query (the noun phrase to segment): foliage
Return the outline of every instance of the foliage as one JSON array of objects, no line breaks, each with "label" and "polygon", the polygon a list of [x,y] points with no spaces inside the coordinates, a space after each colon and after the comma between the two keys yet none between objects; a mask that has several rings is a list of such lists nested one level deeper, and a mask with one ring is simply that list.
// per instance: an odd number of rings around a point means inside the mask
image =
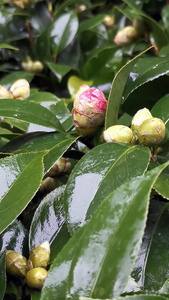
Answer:
[{"label": "foliage", "polygon": [[[83,0],[51,1],[28,1],[0,0],[0,84],[7,89],[18,79],[25,79],[31,84],[30,96],[24,100],[12,99],[0,99],[0,252],[0,299],[64,300],[77,299],[83,300],[98,299],[118,299],[157,300],[169,298],[169,243],[168,230],[169,208],[169,165],[169,87],[168,83],[169,63],[169,6],[167,1],[138,0],[106,1]],[[130,126],[133,115],[140,109],[147,107],[154,117],[161,118],[166,126],[165,138],[158,148],[156,157],[149,147],[102,141],[102,131],[113,125],[118,124]],[[78,89],[83,83],[99,88],[107,97],[108,102],[104,126],[92,137],[83,137],[78,135],[72,120],[73,101]],[[32,249],[46,241],[50,242],[51,255],[48,273],[42,290],[30,289],[23,280],[6,273],[5,258],[5,250],[13,250],[28,258]],[[123,47],[114,42],[117,31],[128,25],[137,27],[139,37]],[[50,171],[55,162],[62,157],[66,158],[71,164],[71,169],[67,173],[61,172],[54,177],[50,177]],[[108,25],[104,20],[107,15],[111,16],[113,23]]]}]

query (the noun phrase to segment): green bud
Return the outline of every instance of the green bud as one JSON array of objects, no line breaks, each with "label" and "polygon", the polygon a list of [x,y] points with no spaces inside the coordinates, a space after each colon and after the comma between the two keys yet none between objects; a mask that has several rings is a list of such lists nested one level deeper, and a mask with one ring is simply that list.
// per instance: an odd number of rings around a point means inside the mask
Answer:
[{"label": "green bud", "polygon": [[29,259],[32,263],[34,268],[35,267],[41,267],[46,268],[49,262],[50,258],[50,247],[49,242],[44,242],[36,247],[31,253]]},{"label": "green bud", "polygon": [[139,128],[137,132],[137,133],[139,144],[151,147],[157,145],[161,143],[165,136],[165,125],[163,121],[161,119],[152,117],[144,121]]},{"label": "green bud", "polygon": [[103,132],[103,137],[106,142],[117,142],[122,143],[135,144],[136,139],[134,131],[128,127],[123,125],[115,125],[108,128],[108,129]]},{"label": "green bud", "polygon": [[47,271],[43,268],[39,267],[35,268],[34,268],[27,272],[25,280],[26,284],[30,287],[40,289],[42,288],[45,281],[47,275]]},{"label": "green bud", "polygon": [[6,252],[6,269],[8,273],[17,277],[25,277],[26,275],[27,265],[27,261],[25,257],[18,253],[14,251],[8,250]]},{"label": "green bud", "polygon": [[152,118],[152,114],[150,112],[147,108],[142,108],[144,109],[141,109],[138,111],[137,112],[133,117],[132,119],[131,126],[132,130],[136,131],[137,132],[142,123],[146,120],[150,118]]},{"label": "green bud", "polygon": [[33,61],[32,70],[34,72],[35,72],[39,73],[43,71],[43,64],[39,61],[35,61],[34,63]]}]

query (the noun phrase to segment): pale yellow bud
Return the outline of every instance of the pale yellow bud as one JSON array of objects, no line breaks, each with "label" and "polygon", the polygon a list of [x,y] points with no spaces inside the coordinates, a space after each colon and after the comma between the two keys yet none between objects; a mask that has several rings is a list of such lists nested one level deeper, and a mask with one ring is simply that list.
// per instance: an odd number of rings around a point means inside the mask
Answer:
[{"label": "pale yellow bud", "polygon": [[0,99],[12,99],[13,97],[12,93],[7,90],[6,88],[1,85],[0,86]]},{"label": "pale yellow bud", "polygon": [[29,259],[32,263],[34,268],[35,267],[41,267],[46,268],[49,262],[50,258],[50,247],[49,242],[44,242],[36,247],[31,253]]},{"label": "pale yellow bud", "polygon": [[135,144],[136,139],[134,131],[128,127],[123,125],[115,125],[108,128],[108,129],[103,132],[103,137],[106,142],[115,142],[131,144]]},{"label": "pale yellow bud", "polygon": [[144,121],[139,128],[137,132],[137,133],[139,144],[146,146],[152,147],[157,145],[161,143],[165,136],[165,125],[163,121],[161,119],[152,117]]},{"label": "pale yellow bud", "polygon": [[13,85],[11,86],[10,90],[13,94],[14,98],[16,98],[22,100],[27,98],[30,94],[30,86],[28,81],[24,79],[20,79],[16,81],[15,81]]},{"label": "pale yellow bud", "polygon": [[46,269],[39,267],[35,268],[34,268],[28,271],[26,275],[25,281],[27,285],[33,288],[41,289],[42,288],[46,278],[47,274],[47,273]]},{"label": "pale yellow bud", "polygon": [[20,254],[14,251],[8,250],[6,252],[6,268],[8,273],[17,277],[25,277],[26,274],[27,262],[26,258]]},{"label": "pale yellow bud", "polygon": [[115,19],[113,15],[106,15],[103,20],[103,24],[109,29],[113,28],[114,27]]},{"label": "pale yellow bud", "polygon": [[152,118],[152,114],[150,112],[147,108],[142,108],[144,109],[141,109],[138,111],[137,112],[133,117],[132,119],[131,126],[132,129],[137,132],[142,123],[147,119]]},{"label": "pale yellow bud", "polygon": [[114,43],[120,46],[124,46],[130,43],[135,40],[138,36],[138,34],[136,30],[133,26],[127,26],[117,32],[116,37],[115,35],[113,42],[114,40]]},{"label": "pale yellow bud", "polygon": [[33,61],[32,70],[34,72],[35,72],[39,73],[43,71],[43,64],[39,61],[35,61],[34,63]]}]

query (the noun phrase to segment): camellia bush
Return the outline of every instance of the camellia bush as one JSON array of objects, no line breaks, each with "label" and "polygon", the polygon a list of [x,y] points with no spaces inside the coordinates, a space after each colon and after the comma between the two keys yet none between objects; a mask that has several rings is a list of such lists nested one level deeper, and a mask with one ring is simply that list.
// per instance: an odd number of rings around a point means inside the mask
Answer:
[{"label": "camellia bush", "polygon": [[169,298],[169,118],[169,1],[138,0],[108,1],[69,0],[65,1],[1,0],[0,5],[0,299],[9,300],[89,300],[96,299],[161,300]]}]

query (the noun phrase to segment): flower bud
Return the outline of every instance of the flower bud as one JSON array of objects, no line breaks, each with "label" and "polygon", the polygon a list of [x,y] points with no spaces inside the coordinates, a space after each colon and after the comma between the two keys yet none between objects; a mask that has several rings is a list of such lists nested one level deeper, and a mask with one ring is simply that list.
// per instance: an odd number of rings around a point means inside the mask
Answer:
[{"label": "flower bud", "polygon": [[12,99],[13,97],[12,93],[6,89],[6,88],[1,85],[0,86],[0,99]]},{"label": "flower bud", "polygon": [[86,5],[82,5],[84,4],[80,5],[79,5],[76,10],[78,14],[79,13],[80,13],[86,10]]},{"label": "flower bud", "polygon": [[50,246],[48,241],[37,246],[31,253],[29,259],[32,263],[34,268],[35,267],[41,267],[46,268],[49,262],[50,258]]},{"label": "flower bud", "polygon": [[136,39],[138,35],[136,29],[132,26],[127,26],[122,29],[118,31],[114,38],[114,43],[120,46],[124,46],[130,43]]},{"label": "flower bud", "polygon": [[41,193],[48,193],[55,189],[56,185],[55,187],[55,179],[50,177],[48,177],[44,179],[41,184],[39,190]]},{"label": "flower bud", "polygon": [[106,15],[103,20],[103,24],[107,27],[106,28],[110,29],[114,27],[115,19],[113,15]]},{"label": "flower bud", "polygon": [[27,262],[26,258],[20,254],[14,251],[8,250],[6,252],[6,269],[8,273],[17,277],[24,277],[26,276]]},{"label": "flower bud", "polygon": [[77,93],[74,102],[74,107],[72,111],[72,115],[74,124],[79,134],[85,136],[90,136],[94,134],[104,122],[106,109],[107,107],[107,101],[104,95],[101,91],[94,87],[90,88],[85,84],[80,87],[80,88]]},{"label": "flower bud", "polygon": [[54,177],[62,174],[68,173],[71,169],[71,164],[68,159],[67,159],[63,157],[62,157],[56,161],[56,162],[49,171],[46,175],[50,177]]},{"label": "flower bud", "polygon": [[106,142],[115,142],[131,144],[135,144],[136,139],[134,131],[128,127],[123,125],[115,125],[108,128],[108,129],[103,132],[103,137]]},{"label": "flower bud", "polygon": [[33,63],[33,61],[31,60],[27,60],[29,61],[23,62],[21,63],[22,67],[25,71],[30,72],[32,71]]},{"label": "flower bud", "polygon": [[137,132],[137,133],[139,144],[151,147],[157,145],[161,143],[165,136],[165,125],[163,121],[161,119],[152,117],[144,121],[139,128]]},{"label": "flower bud", "polygon": [[35,61],[34,63],[33,61],[32,70],[34,72],[35,72],[39,73],[43,71],[43,64],[39,61]]},{"label": "flower bud", "polygon": [[47,274],[47,273],[46,269],[39,267],[35,268],[34,268],[28,271],[26,275],[25,281],[28,286],[34,288],[40,289],[42,288],[46,278]]},{"label": "flower bud", "polygon": [[15,81],[13,85],[11,86],[10,90],[13,94],[14,98],[16,98],[22,100],[26,98],[30,95],[30,86],[28,81],[24,79],[20,79],[16,81]]},{"label": "flower bud", "polygon": [[152,118],[152,116],[150,112],[147,108],[142,108],[144,109],[141,109],[138,111],[137,112],[132,119],[131,126],[132,129],[137,132],[142,123],[147,119]]}]

